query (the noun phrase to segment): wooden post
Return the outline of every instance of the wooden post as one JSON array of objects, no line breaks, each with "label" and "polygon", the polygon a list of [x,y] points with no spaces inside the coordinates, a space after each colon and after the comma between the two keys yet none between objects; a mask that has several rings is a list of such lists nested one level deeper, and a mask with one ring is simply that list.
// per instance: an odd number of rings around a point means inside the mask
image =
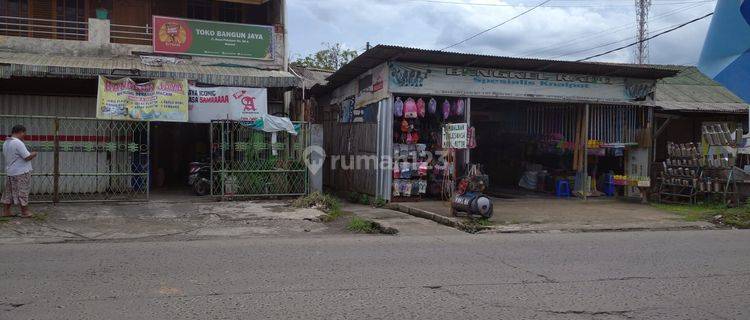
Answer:
[{"label": "wooden post", "polygon": [[590,105],[586,103],[584,112],[583,135],[583,185],[584,183],[583,192],[583,197],[584,201],[587,200],[587,194],[590,190],[590,187],[588,183],[588,132],[590,113]]}]

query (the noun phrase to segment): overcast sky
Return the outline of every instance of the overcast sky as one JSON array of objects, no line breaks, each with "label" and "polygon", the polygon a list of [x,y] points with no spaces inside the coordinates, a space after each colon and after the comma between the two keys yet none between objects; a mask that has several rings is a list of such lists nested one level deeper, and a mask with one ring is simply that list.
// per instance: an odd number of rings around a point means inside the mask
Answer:
[{"label": "overcast sky", "polygon": [[[293,59],[319,50],[322,42],[340,43],[361,53],[366,43],[398,45],[428,49],[442,49],[483,30],[498,24],[538,4],[541,0],[288,0],[289,51]],[[450,50],[460,52],[510,56],[550,58],[564,60],[578,59],[634,42],[636,30],[634,0],[553,0],[546,5]],[[710,20],[710,17],[650,41],[650,62],[662,64],[696,64]],[[649,29],[654,33],[693,19],[713,11],[716,1],[694,0],[652,0]],[[632,62],[634,51],[630,48],[595,59],[599,61]]]}]

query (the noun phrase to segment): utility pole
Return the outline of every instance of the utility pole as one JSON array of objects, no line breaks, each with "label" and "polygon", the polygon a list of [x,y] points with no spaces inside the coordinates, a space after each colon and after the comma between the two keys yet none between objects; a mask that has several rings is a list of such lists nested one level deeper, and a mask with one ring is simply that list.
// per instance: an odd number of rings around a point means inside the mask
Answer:
[{"label": "utility pole", "polygon": [[649,11],[652,1],[650,0],[635,0],[637,28],[638,26],[637,35],[638,44],[635,47],[635,64],[644,64],[648,63],[648,44],[645,40],[648,36],[648,21]]}]

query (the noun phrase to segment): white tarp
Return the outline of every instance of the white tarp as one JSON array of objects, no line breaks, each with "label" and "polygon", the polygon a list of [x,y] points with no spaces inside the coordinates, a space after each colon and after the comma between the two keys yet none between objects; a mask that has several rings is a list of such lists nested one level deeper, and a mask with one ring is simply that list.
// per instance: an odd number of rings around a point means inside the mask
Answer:
[{"label": "white tarp", "polygon": [[298,135],[294,125],[289,118],[273,116],[265,114],[259,118],[254,121],[242,122],[246,125],[254,129],[259,130],[266,132],[281,132],[285,131],[293,135]]},{"label": "white tarp", "polygon": [[213,120],[223,120],[254,121],[267,114],[267,89],[263,88],[227,87],[199,87],[191,85],[189,89],[189,122],[196,123],[209,123]]}]

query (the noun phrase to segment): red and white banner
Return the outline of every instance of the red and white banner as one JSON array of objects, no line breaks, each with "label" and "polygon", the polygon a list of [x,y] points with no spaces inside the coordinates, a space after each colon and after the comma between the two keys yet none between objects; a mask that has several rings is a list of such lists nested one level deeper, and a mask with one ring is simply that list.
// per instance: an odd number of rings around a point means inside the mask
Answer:
[{"label": "red and white banner", "polygon": [[223,87],[199,87],[190,85],[189,90],[189,122],[196,123],[209,123],[213,120],[222,120],[255,121],[263,115],[267,113],[267,89],[263,88]]}]

